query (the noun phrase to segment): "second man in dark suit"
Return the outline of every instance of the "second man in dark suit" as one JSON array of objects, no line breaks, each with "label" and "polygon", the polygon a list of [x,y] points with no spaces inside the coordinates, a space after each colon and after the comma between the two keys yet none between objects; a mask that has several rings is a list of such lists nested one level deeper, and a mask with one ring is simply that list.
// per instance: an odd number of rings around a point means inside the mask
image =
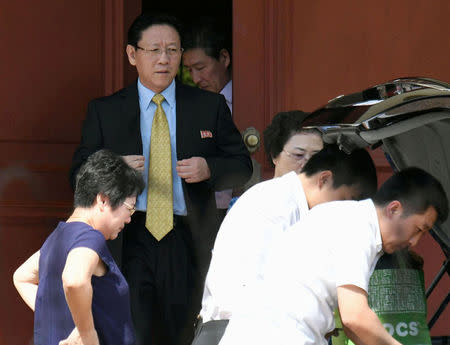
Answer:
[{"label": "second man in dark suit", "polygon": [[[201,17],[185,31],[184,40],[183,65],[189,72],[194,83],[201,89],[210,91],[222,94],[225,98],[231,113],[232,113],[231,46],[231,41],[225,31],[220,28],[215,19],[207,17]],[[216,192],[216,202],[219,214],[222,221],[225,216],[232,198],[232,189],[223,191]]]},{"label": "second man in dark suit", "polygon": [[130,63],[137,68],[139,77],[136,83],[112,95],[90,102],[86,119],[83,125],[81,142],[74,155],[71,173],[72,181],[81,164],[94,152],[102,148],[107,148],[123,156],[129,165],[143,172],[147,185],[135,204],[137,211],[131,222],[124,230],[123,244],[112,247],[116,258],[122,257],[122,268],[130,288],[132,311],[138,345],[157,344],[180,344],[189,341],[195,315],[199,308],[203,284],[218,227],[214,191],[243,185],[252,174],[251,162],[240,135],[233,123],[223,96],[183,85],[175,80],[182,54],[180,31],[176,21],[171,17],[142,14],[133,22],[128,34],[127,54]]}]

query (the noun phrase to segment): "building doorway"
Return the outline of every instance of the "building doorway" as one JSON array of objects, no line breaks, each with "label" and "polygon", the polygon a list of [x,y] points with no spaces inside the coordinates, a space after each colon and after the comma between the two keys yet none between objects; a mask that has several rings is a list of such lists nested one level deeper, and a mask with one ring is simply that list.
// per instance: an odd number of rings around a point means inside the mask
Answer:
[{"label": "building doorway", "polygon": [[163,12],[177,17],[183,25],[188,25],[193,22],[198,18],[202,16],[209,16],[215,18],[220,26],[229,32],[231,38],[232,22],[232,0],[211,1],[209,0],[193,0],[189,1],[181,0],[176,0],[168,2],[157,2],[150,0],[142,0],[142,12]]}]

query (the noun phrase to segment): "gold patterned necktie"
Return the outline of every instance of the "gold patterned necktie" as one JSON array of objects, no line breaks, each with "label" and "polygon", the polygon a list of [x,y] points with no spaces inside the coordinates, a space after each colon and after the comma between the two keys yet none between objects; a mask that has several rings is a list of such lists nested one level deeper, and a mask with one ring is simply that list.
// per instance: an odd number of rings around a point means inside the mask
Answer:
[{"label": "gold patterned necktie", "polygon": [[161,105],[165,98],[160,94],[155,94],[152,100],[157,106],[154,116],[152,124],[148,178],[147,210],[146,215],[146,227],[155,238],[159,241],[173,228],[173,196],[171,148],[169,127],[166,115]]}]

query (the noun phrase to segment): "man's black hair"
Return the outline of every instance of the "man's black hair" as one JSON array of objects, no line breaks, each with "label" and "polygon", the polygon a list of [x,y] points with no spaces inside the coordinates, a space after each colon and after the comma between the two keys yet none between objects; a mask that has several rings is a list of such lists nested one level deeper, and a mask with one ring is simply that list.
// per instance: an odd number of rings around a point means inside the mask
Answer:
[{"label": "man's black hair", "polygon": [[312,156],[303,168],[301,172],[306,174],[306,176],[311,176],[322,171],[330,170],[333,175],[333,187],[338,188],[343,185],[357,187],[360,193],[359,199],[363,199],[368,198],[374,195],[377,189],[377,180],[376,169],[372,159],[369,154],[365,149],[356,149],[350,154],[345,153],[336,145],[327,145],[320,151],[316,154]]},{"label": "man's black hair", "polygon": [[89,208],[93,205],[98,194],[108,197],[110,206],[114,209],[121,205],[126,198],[139,195],[144,188],[144,183],[142,175],[139,172],[132,168],[119,156],[106,149],[102,149],[89,156],[85,163],[81,167],[76,177],[76,181],[74,199],[74,207],[78,207]]},{"label": "man's black hair", "polygon": [[448,199],[444,189],[439,181],[429,173],[417,167],[410,167],[394,174],[383,184],[373,198],[374,203],[379,206],[385,206],[395,200],[400,201],[405,212],[405,216],[413,214],[423,214],[431,206],[435,209],[438,215],[438,221],[443,222],[447,219],[449,210]]},{"label": "man's black hair", "polygon": [[137,48],[138,42],[142,39],[142,34],[145,30],[154,25],[168,25],[176,30],[180,38],[180,43],[182,40],[181,34],[182,30],[180,22],[173,16],[165,14],[157,14],[149,13],[145,12],[138,16],[131,25],[128,31],[128,39],[127,44],[128,44]]},{"label": "man's black hair", "polygon": [[220,27],[218,21],[209,17],[202,17],[198,18],[197,17],[195,22],[189,25],[188,29],[183,33],[183,47],[185,51],[191,49],[200,48],[204,50],[205,54],[217,60],[218,60],[222,49],[226,49],[230,56],[230,61],[232,54],[232,47],[230,35],[225,27]]}]

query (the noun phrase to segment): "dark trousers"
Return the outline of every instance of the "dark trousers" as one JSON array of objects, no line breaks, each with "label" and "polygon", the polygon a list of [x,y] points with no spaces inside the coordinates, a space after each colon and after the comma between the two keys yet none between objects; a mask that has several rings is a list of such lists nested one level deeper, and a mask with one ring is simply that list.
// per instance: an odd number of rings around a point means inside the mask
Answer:
[{"label": "dark trousers", "polygon": [[145,212],[136,212],[124,233],[122,266],[124,275],[129,284],[132,314],[137,340],[136,345],[169,345],[190,344],[193,334],[193,326],[195,315],[192,309],[192,294],[194,283],[195,262],[192,256],[192,241],[186,217],[174,216],[174,228],[159,242],[153,237],[145,227]]},{"label": "dark trousers", "polygon": [[227,213],[228,209],[217,209],[217,210],[219,225],[220,226],[224,219]]}]

